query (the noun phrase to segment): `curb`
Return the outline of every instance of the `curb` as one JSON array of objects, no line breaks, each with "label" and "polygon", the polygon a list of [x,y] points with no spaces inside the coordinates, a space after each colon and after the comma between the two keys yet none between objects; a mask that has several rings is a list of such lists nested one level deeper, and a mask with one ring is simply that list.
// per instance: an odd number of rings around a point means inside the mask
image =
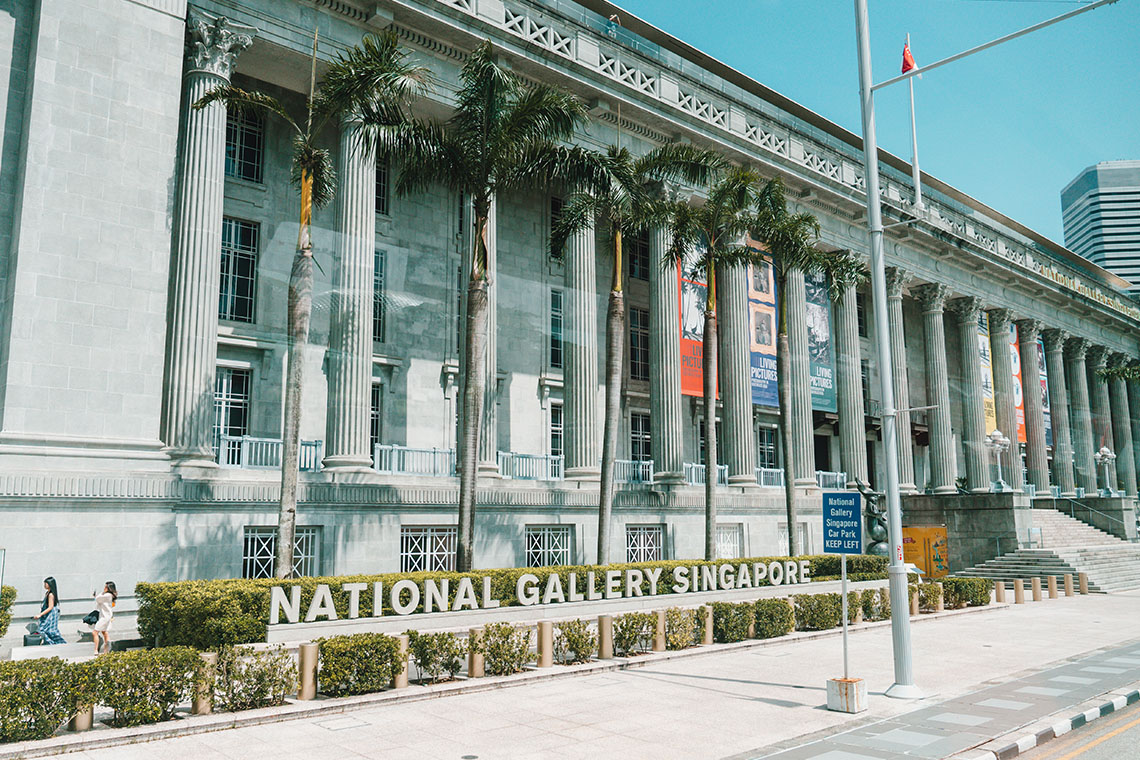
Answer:
[{"label": "curb", "polygon": [[1015,731],[1005,734],[966,752],[954,755],[947,760],[1008,760],[1083,726],[1097,719],[1111,714],[1129,705],[1140,701],[1140,681],[1107,693],[1078,706],[1086,708],[1074,714],[1068,712],[1071,708],[1053,714]]},{"label": "curb", "polygon": [[[699,646],[688,649],[649,653],[633,657],[531,670],[516,675],[459,680],[442,684],[387,691],[364,695],[300,702],[289,699],[285,706],[262,708],[234,713],[216,713],[199,716],[185,716],[161,723],[135,727],[97,729],[80,734],[69,733],[38,741],[0,745],[0,760],[16,760],[145,743],[152,741],[286,721],[294,719],[340,714],[364,707],[415,702],[455,695],[481,692],[554,680],[643,668],[676,659],[710,655],[840,636],[842,628],[823,631],[796,632],[771,639],[750,639],[739,642]],[[992,602],[986,606],[958,609],[912,617],[910,622],[915,623],[1008,609],[1011,605]],[[890,620],[858,624],[850,630],[856,632],[891,626]]]}]

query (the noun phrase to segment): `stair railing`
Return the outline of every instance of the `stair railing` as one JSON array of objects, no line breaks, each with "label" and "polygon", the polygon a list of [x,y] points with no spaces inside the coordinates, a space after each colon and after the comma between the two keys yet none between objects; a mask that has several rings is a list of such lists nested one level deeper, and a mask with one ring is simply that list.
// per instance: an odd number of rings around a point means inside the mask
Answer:
[{"label": "stair railing", "polygon": [[[1068,503],[1071,518],[1085,522],[1075,517],[1074,505],[1085,511],[1098,515],[1112,522],[1117,523],[1123,528],[1124,537],[1118,536],[1112,536],[1121,540],[1135,543],[1139,540],[1137,537],[1127,538],[1127,523],[1123,520],[1114,516],[1095,509],[1083,503],[1070,498],[1065,498],[1064,501]],[[1096,528],[1093,524],[1089,526]]]}]

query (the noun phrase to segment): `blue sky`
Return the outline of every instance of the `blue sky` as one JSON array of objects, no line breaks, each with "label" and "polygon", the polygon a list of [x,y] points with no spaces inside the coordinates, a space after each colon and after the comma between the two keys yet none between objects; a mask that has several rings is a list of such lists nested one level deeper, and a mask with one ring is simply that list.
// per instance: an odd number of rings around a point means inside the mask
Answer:
[{"label": "blue sky", "polygon": [[[1059,195],[1062,188],[1083,168],[1103,160],[1140,159],[1140,0],[1122,0],[929,73],[915,84],[921,168],[1058,242],[1063,242]],[[860,122],[852,0],[616,0],[621,7],[856,133]],[[910,32],[912,50],[920,66],[1077,7],[1079,3],[1050,0],[869,0],[874,80],[878,82],[899,72],[904,36]],[[907,88],[902,83],[875,94],[879,146],[909,160],[911,150]]]}]

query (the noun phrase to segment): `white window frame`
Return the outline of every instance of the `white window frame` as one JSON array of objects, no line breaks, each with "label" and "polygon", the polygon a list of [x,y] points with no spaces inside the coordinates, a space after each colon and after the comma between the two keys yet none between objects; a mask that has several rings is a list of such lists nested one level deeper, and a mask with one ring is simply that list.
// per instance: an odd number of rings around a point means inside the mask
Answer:
[{"label": "white window frame", "polygon": [[630,459],[634,461],[648,461],[652,459],[652,425],[650,412],[646,410],[635,410],[630,412]]},{"label": "white window frame", "polygon": [[[222,436],[239,437],[249,435],[249,429],[252,401],[253,374],[251,368],[220,365],[215,369],[213,441],[216,461],[226,464],[241,465],[240,443],[227,441],[228,451],[222,451]],[[234,391],[234,376],[244,376],[245,394]],[[243,413],[235,424],[230,413],[240,409]]]},{"label": "white window frame", "polygon": [[524,564],[528,567],[543,567],[569,565],[574,563],[574,534],[573,525],[561,525],[526,525],[524,529]]},{"label": "white window frame", "polygon": [[[225,159],[224,175],[228,177],[259,184],[263,184],[264,174],[265,140],[265,120],[259,113],[246,110],[228,110],[225,137]],[[245,156],[247,149],[253,151],[255,156],[254,160],[248,160]]]},{"label": "white window frame", "polygon": [[[276,546],[278,531],[278,526],[245,526],[243,531],[242,578],[275,578]],[[295,528],[293,577],[305,577],[319,575],[320,568],[321,526],[299,526]]]},{"label": "white window frame", "polygon": [[550,292],[548,348],[548,355],[551,368],[556,369],[565,369],[565,343],[564,339],[565,317],[565,292],[559,288],[553,288]]},{"label": "white window frame", "polygon": [[627,524],[625,529],[626,563],[640,563],[662,561],[666,559],[665,542],[666,531],[663,524]]},{"label": "white window frame", "polygon": [[561,401],[551,400],[549,407],[548,434],[547,438],[548,452],[551,456],[563,456],[565,451],[565,422],[563,405]]},{"label": "white window frame", "polygon": [[424,525],[414,526],[402,525],[400,529],[400,564],[401,572],[451,572],[455,571],[456,553],[458,540],[457,525]]},{"label": "white window frame", "polygon": [[[260,223],[224,215],[222,222],[222,239],[218,301],[219,320],[251,324],[256,322],[260,236]],[[241,244],[242,229],[252,230],[252,245]],[[248,262],[250,274],[237,273],[238,266]],[[248,283],[248,295],[239,293],[239,285]],[[238,307],[239,301],[243,306],[248,300],[248,313]]]},{"label": "white window frame", "polygon": [[716,530],[716,555],[718,559],[738,559],[745,556],[744,533],[744,523],[717,523]]}]

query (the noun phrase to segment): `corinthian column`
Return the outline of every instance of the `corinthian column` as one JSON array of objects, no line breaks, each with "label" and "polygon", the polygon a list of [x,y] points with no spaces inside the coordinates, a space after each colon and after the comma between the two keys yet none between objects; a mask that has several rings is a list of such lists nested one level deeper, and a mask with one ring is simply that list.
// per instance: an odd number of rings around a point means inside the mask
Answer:
[{"label": "corinthian column", "polygon": [[[1132,497],[1137,496],[1137,479],[1135,459],[1133,455],[1133,444],[1130,407],[1125,380],[1121,377],[1115,375],[1109,381],[1111,416],[1117,455],[1116,465],[1119,488]],[[1120,367],[1126,365],[1127,357],[1120,353],[1112,355],[1110,361],[1112,367]]]},{"label": "corinthian column", "polygon": [[497,216],[498,199],[493,198],[488,211],[486,230],[488,292],[487,313],[487,336],[483,371],[486,377],[484,403],[481,425],[477,469],[480,477],[499,477],[497,423],[498,387],[497,350]]},{"label": "corinthian column", "polygon": [[794,487],[812,487],[817,486],[814,473],[814,454],[807,325],[806,318],[806,291],[803,271],[791,268],[786,275],[785,292],[782,297],[786,299],[785,313],[790,359],[790,383],[791,405],[788,416],[793,449]]},{"label": "corinthian column", "polygon": [[1010,333],[1012,314],[1008,309],[994,309],[989,311],[990,338],[994,384],[995,408],[998,428],[1010,441],[1009,447],[1002,455],[1002,476],[1014,490],[1021,491],[1023,484],[1022,468],[1018,438]]},{"label": "corinthian column", "polygon": [[[910,405],[903,320],[902,291],[909,274],[901,268],[889,267],[886,271],[887,296],[893,379],[893,394],[896,409],[908,409]],[[911,427],[909,411],[896,414],[899,489],[902,494],[917,493],[914,476]]]},{"label": "corinthian column", "polygon": [[729,267],[720,267],[718,273],[718,298],[721,308],[719,366],[720,390],[723,403],[724,455],[728,470],[728,480],[731,485],[757,487],[755,472],[755,442],[752,412],[747,270],[743,264]]},{"label": "corinthian column", "polygon": [[[1105,446],[1114,453],[1116,449],[1110,417],[1111,412],[1110,407],[1108,385],[1104,377],[1099,373],[1106,368],[1108,349],[1102,346],[1091,346],[1088,356],[1088,368],[1089,392],[1093,434],[1093,453]],[[1103,488],[1116,488],[1116,466],[1114,462],[1105,467],[1097,468],[1098,481]]]},{"label": "corinthian column", "polygon": [[667,228],[655,227],[649,233],[650,342],[651,449],[654,461],[655,480],[666,483],[683,483],[683,420],[680,375],[680,335],[678,277],[677,265],[672,260],[666,265],[657,265],[665,260],[665,252],[669,244],[669,234]]},{"label": "corinthian column", "polygon": [[349,121],[341,127],[337,207],[337,260],[334,275],[330,334],[324,470],[355,470],[368,468],[372,460],[370,447],[371,398],[373,340],[372,329],[374,293],[375,241],[375,155],[359,139],[359,122]]},{"label": "corinthian column", "polygon": [[949,385],[943,317],[945,301],[950,289],[942,283],[932,283],[918,287],[916,294],[922,306],[925,336],[925,362],[928,402],[935,407],[929,411],[931,485],[935,494],[956,494],[956,456],[953,443],[950,415]]},{"label": "corinthian column", "polygon": [[866,454],[865,415],[861,376],[861,350],[858,332],[856,290],[854,285],[847,285],[835,305],[837,357],[837,398],[841,462],[846,474],[848,487],[855,487],[857,479],[865,483],[869,481]]},{"label": "corinthian column", "polygon": [[1069,414],[1069,399],[1065,368],[1064,346],[1069,337],[1067,332],[1057,329],[1047,329],[1042,332],[1046,355],[1046,365],[1049,390],[1054,453],[1053,460],[1053,481],[1059,488],[1063,497],[1071,498],[1075,496],[1075,488],[1073,461],[1073,448]]},{"label": "corinthian column", "polygon": [[175,215],[163,406],[162,435],[173,460],[185,464],[211,465],[214,458],[212,437],[216,364],[224,182],[226,107],[216,102],[198,111],[190,107],[213,88],[228,84],[237,55],[251,44],[255,30],[191,8],[187,29],[186,63],[183,84],[183,123],[177,167],[177,203]]},{"label": "corinthian column", "polygon": [[1074,455],[1074,465],[1076,484],[1084,489],[1087,495],[1095,495],[1097,478],[1094,457],[1093,435],[1086,364],[1086,356],[1091,344],[1084,338],[1073,338],[1067,343],[1068,375],[1069,390],[1071,394],[1071,403]]},{"label": "corinthian column", "polygon": [[1035,494],[1043,496],[1049,495],[1049,472],[1038,361],[1037,342],[1043,325],[1039,320],[1027,319],[1017,321],[1026,434],[1026,459],[1029,481],[1035,485]]},{"label": "corinthian column", "polygon": [[975,492],[988,492],[990,488],[987,453],[984,443],[986,435],[981,360],[978,339],[978,323],[982,308],[981,299],[974,297],[962,297],[949,303],[953,313],[961,347],[963,421],[962,438],[967,485],[968,490]]},{"label": "corinthian column", "polygon": [[1133,445],[1133,452],[1135,470],[1140,474],[1140,382],[1134,380],[1126,382],[1131,420],[1131,429]]},{"label": "corinthian column", "polygon": [[592,224],[587,228],[578,232],[567,241],[565,259],[565,320],[563,333],[565,364],[565,402],[564,409],[566,478],[598,481],[600,473],[600,436],[598,406],[598,336],[595,232]]}]

